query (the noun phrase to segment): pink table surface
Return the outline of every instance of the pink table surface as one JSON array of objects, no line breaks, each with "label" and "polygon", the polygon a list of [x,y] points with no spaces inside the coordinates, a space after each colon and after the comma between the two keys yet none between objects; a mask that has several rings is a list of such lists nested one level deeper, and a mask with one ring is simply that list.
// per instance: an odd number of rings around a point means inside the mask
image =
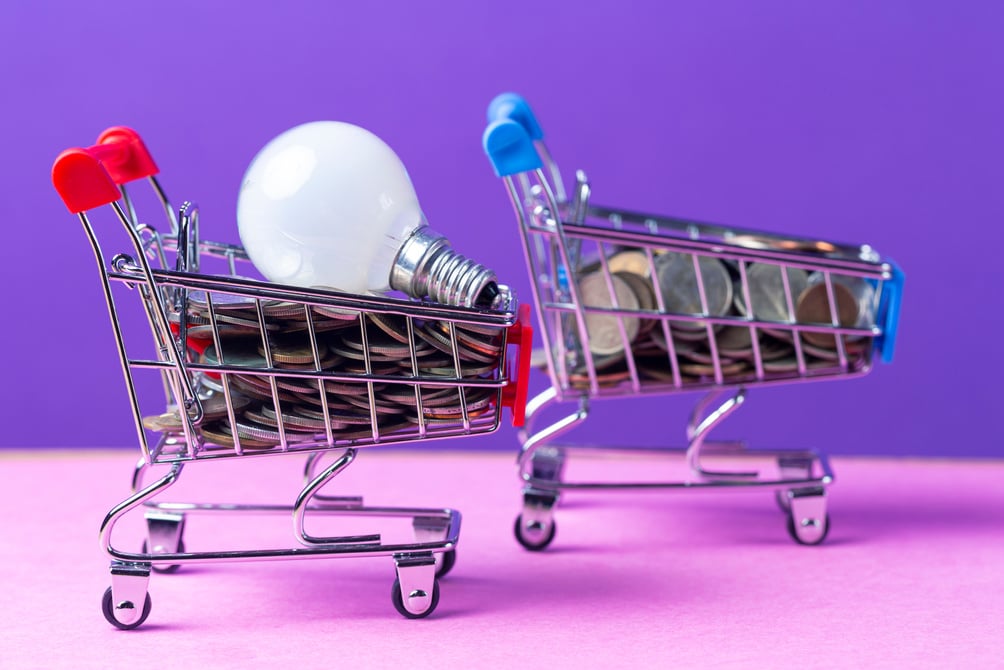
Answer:
[{"label": "pink table surface", "polygon": [[[830,490],[831,534],[823,547],[798,547],[786,535],[783,518],[767,492],[568,493],[557,515],[558,535],[550,550],[532,555],[514,543],[511,526],[520,504],[512,454],[386,449],[366,450],[338,482],[342,493],[364,493],[370,503],[457,507],[464,515],[457,567],[442,583],[440,607],[428,620],[406,621],[393,610],[389,595],[394,570],[388,558],[193,565],[173,575],[151,576],[153,611],[145,626],[129,633],[110,628],[99,612],[100,596],[109,584],[106,558],[97,545],[97,528],[106,511],[126,495],[133,451],[0,451],[0,508],[4,513],[0,556],[4,601],[0,611],[0,668],[400,667],[404,668],[565,667],[1004,667],[1004,463],[835,458],[837,482]],[[192,464],[169,494],[172,500],[289,502],[298,490],[302,458],[286,457]],[[276,545],[290,540],[290,521],[283,515],[252,523],[216,516],[192,517],[185,532],[188,550]],[[139,546],[142,524],[129,519],[117,540],[124,547]],[[620,466],[645,471],[645,461],[628,461]],[[601,460],[581,467],[604,471]]]}]

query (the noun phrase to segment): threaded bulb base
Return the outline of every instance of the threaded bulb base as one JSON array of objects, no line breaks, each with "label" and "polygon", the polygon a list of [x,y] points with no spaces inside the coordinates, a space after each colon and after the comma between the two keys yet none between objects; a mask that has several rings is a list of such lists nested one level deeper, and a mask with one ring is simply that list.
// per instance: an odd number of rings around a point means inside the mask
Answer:
[{"label": "threaded bulb base", "polygon": [[500,293],[495,272],[455,252],[446,237],[424,226],[416,231],[402,246],[391,270],[390,281],[391,288],[401,291],[412,297],[421,299],[428,298],[435,302],[456,306],[488,308],[492,307]]}]

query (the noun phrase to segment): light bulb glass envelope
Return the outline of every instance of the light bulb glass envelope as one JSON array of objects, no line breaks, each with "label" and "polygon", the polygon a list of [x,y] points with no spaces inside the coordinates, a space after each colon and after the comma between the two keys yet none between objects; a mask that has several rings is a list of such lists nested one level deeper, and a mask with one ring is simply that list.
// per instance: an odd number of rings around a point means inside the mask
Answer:
[{"label": "light bulb glass envelope", "polygon": [[324,287],[352,293],[383,292],[394,288],[416,298],[428,298],[448,304],[490,306],[498,291],[493,272],[455,253],[444,236],[429,230],[406,168],[391,148],[373,133],[352,124],[333,121],[318,121],[294,127],[270,141],[252,160],[240,188],[237,215],[240,239],[254,265],[269,281],[303,287]]}]

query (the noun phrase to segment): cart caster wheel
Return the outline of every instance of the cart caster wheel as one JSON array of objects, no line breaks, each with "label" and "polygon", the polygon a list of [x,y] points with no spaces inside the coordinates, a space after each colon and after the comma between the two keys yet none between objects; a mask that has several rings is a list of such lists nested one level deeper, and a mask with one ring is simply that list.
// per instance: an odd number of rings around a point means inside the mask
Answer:
[{"label": "cart caster wheel", "polygon": [[[391,599],[396,610],[403,616],[410,619],[417,619],[424,618],[431,614],[436,608],[438,604],[440,595],[439,590],[439,584],[437,580],[433,581],[432,593],[427,608],[417,613],[410,611],[405,607],[399,579],[395,579],[392,588]],[[415,596],[424,596],[425,594],[421,592],[416,592]]]},{"label": "cart caster wheel", "polygon": [[826,538],[830,529],[830,518],[828,513],[824,518],[821,524],[818,520],[803,524],[797,524],[793,514],[789,513],[787,527],[789,535],[799,544],[807,546],[812,546],[821,544]]},{"label": "cart caster wheel", "polygon": [[[151,570],[161,574],[171,574],[176,572],[181,568],[181,564],[163,565],[151,564]],[[185,547],[183,540],[179,540],[176,552],[179,553],[184,553]],[[148,550],[148,542],[144,539],[141,552],[145,554],[149,553]]]},{"label": "cart caster wheel", "polygon": [[[112,588],[108,587],[102,599],[102,612],[106,620],[114,626],[122,630],[129,630],[134,629],[143,624],[150,614],[151,608],[151,598],[149,593],[146,594],[142,612],[139,619],[131,623],[125,624],[118,620],[115,615],[115,608],[113,601]],[[129,607],[133,607],[130,603]]]},{"label": "cart caster wheel", "polygon": [[[514,532],[516,540],[526,549],[532,551],[540,551],[544,549],[553,541],[556,531],[556,525],[553,519],[547,524],[547,528],[526,528],[523,522],[523,516],[519,515],[515,521]],[[537,524],[536,525],[543,526],[543,524]]]},{"label": "cart caster wheel", "polygon": [[456,553],[456,549],[451,549],[440,554],[440,561],[435,574],[437,579],[444,577],[454,568],[457,558]]}]

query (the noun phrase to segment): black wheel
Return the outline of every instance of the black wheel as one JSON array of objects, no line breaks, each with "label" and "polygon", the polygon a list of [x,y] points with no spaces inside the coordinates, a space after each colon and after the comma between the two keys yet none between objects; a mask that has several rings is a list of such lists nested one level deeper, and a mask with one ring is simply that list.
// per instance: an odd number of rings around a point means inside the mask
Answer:
[{"label": "black wheel", "polygon": [[[163,565],[152,564],[151,569],[152,571],[163,574],[171,574],[176,572],[181,568],[181,564]],[[177,553],[184,553],[185,547],[183,539],[179,539]],[[141,553],[148,554],[148,545],[147,540],[143,540]]]},{"label": "black wheel", "polygon": [[540,551],[544,549],[553,541],[556,531],[556,523],[552,520],[547,533],[544,537],[538,540],[534,540],[526,536],[524,530],[523,517],[521,515],[516,518],[514,529],[514,533],[517,540],[525,549],[532,551]]},{"label": "black wheel", "polygon": [[456,553],[456,549],[451,549],[440,554],[440,562],[435,573],[437,578],[441,578],[447,575],[452,570],[456,563],[457,558]]},{"label": "black wheel", "polygon": [[438,580],[434,580],[433,585],[433,589],[429,607],[424,611],[418,614],[410,612],[405,608],[401,591],[399,579],[395,579],[392,588],[391,599],[396,610],[403,616],[410,619],[417,619],[424,618],[431,614],[436,608],[440,598]]},{"label": "black wheel", "polygon": [[114,626],[122,630],[131,630],[143,624],[150,614],[152,602],[149,593],[146,594],[145,600],[140,618],[136,621],[130,624],[123,624],[115,617],[112,588],[108,587],[104,594],[102,601],[102,612],[107,621]]},{"label": "black wheel", "polygon": [[824,525],[823,530],[819,537],[811,541],[808,541],[799,536],[796,527],[794,515],[789,512],[787,525],[788,533],[796,543],[806,546],[813,546],[821,544],[826,538],[829,532],[831,524],[829,515],[827,514],[824,520]]}]

